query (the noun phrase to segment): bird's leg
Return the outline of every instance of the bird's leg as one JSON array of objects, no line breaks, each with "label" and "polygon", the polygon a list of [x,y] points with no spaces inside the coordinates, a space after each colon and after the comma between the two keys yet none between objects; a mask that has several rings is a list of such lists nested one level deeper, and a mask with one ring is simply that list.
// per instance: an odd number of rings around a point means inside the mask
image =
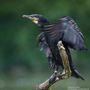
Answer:
[{"label": "bird's leg", "polygon": [[57,45],[59,50],[60,56],[61,56],[64,69],[61,75],[62,75],[62,79],[66,79],[70,77],[71,75],[71,71],[68,58],[67,54],[64,47],[62,43],[62,41],[59,41]]}]

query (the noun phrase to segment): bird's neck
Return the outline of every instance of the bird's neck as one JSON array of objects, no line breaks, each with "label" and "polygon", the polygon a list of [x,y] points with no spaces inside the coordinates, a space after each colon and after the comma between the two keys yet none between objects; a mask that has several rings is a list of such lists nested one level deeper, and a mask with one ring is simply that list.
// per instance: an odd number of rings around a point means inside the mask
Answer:
[{"label": "bird's neck", "polygon": [[44,25],[41,27],[44,32],[49,32],[47,33],[54,32],[52,30],[53,24],[46,24],[48,25]]},{"label": "bird's neck", "polygon": [[44,22],[40,23],[39,27],[43,29],[46,25],[50,25],[49,24],[48,20],[47,22]]}]

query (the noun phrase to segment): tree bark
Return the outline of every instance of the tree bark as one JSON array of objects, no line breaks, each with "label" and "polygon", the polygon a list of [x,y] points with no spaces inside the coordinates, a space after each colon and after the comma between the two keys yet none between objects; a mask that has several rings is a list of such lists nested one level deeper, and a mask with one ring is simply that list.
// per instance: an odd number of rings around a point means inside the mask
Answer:
[{"label": "tree bark", "polygon": [[62,43],[62,41],[59,41],[57,45],[59,50],[60,55],[62,59],[64,65],[65,73],[64,74],[60,74],[60,72],[55,71],[51,76],[51,77],[36,87],[36,90],[50,90],[50,87],[55,83],[60,80],[66,79],[66,78],[70,77],[71,72],[69,64],[68,56]]}]

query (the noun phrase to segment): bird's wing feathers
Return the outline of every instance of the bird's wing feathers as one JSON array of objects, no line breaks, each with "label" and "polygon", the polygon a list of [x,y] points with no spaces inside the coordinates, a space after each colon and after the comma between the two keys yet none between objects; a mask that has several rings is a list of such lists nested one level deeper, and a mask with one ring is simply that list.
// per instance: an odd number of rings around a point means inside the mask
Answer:
[{"label": "bird's wing feathers", "polygon": [[[77,50],[81,50],[86,49],[84,43],[84,39],[83,41],[84,37],[82,33],[81,33],[77,25],[74,20],[70,17],[68,16],[66,16],[62,18],[56,23],[52,25],[54,26],[49,26],[49,28],[53,30],[50,31],[53,31],[58,34],[56,36],[60,35],[59,36],[59,38],[63,41],[70,47]],[[48,28],[47,29],[48,31]]]},{"label": "bird's wing feathers", "polygon": [[71,46],[69,47],[75,48],[73,49],[80,50],[85,49],[84,40],[83,41],[84,37],[82,33],[81,33],[77,25],[73,19],[67,16],[68,17],[65,17],[61,18],[62,24],[61,22],[62,26],[63,30],[64,28],[63,41],[66,41],[64,42],[69,43],[67,44]]},{"label": "bird's wing feathers", "polygon": [[48,59],[49,63],[49,66],[52,68],[56,67],[55,66],[54,60],[52,54],[52,53],[47,43],[43,32],[39,34],[38,37],[38,44],[39,42],[40,51],[44,51],[45,54]]},{"label": "bird's wing feathers", "polygon": [[38,37],[39,46],[41,51],[43,50],[45,53],[47,58],[51,52],[46,41],[45,37],[43,32],[39,34]]},{"label": "bird's wing feathers", "polygon": [[45,28],[45,30],[51,33],[53,37],[51,38],[56,38],[57,41],[59,39],[63,41],[70,47],[77,50],[81,50],[86,49],[84,43],[84,37],[82,33],[80,31],[77,25],[74,20],[70,17],[68,16],[66,16],[62,18],[56,23],[51,25],[47,25]]}]

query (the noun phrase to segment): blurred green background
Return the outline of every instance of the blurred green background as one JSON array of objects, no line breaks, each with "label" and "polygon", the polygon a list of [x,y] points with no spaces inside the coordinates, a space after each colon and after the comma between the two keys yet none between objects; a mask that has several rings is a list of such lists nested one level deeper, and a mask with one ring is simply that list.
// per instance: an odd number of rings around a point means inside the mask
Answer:
[{"label": "blurred green background", "polygon": [[80,52],[72,51],[72,54],[73,60],[75,63],[78,69],[82,74],[86,80],[84,81],[77,79],[73,78],[67,79],[69,80],[64,80],[57,83],[51,88],[54,90],[67,90],[71,89],[68,87],[81,87],[82,89],[87,88],[84,90],[89,90],[90,86],[90,49],[89,51],[90,47],[90,0],[43,0],[0,0],[0,90],[35,90],[35,86],[40,83],[47,79],[53,72],[53,71],[49,69],[48,64],[48,62],[43,52],[40,52],[40,51],[37,44],[37,39],[36,41],[37,36],[40,32],[38,27],[35,25],[29,20],[23,19],[22,16],[24,14],[31,14],[36,13],[41,14],[48,18],[50,22],[54,22],[63,16],[70,16],[76,21],[79,26],[85,37],[85,42],[88,49],[88,51],[84,51]]}]

